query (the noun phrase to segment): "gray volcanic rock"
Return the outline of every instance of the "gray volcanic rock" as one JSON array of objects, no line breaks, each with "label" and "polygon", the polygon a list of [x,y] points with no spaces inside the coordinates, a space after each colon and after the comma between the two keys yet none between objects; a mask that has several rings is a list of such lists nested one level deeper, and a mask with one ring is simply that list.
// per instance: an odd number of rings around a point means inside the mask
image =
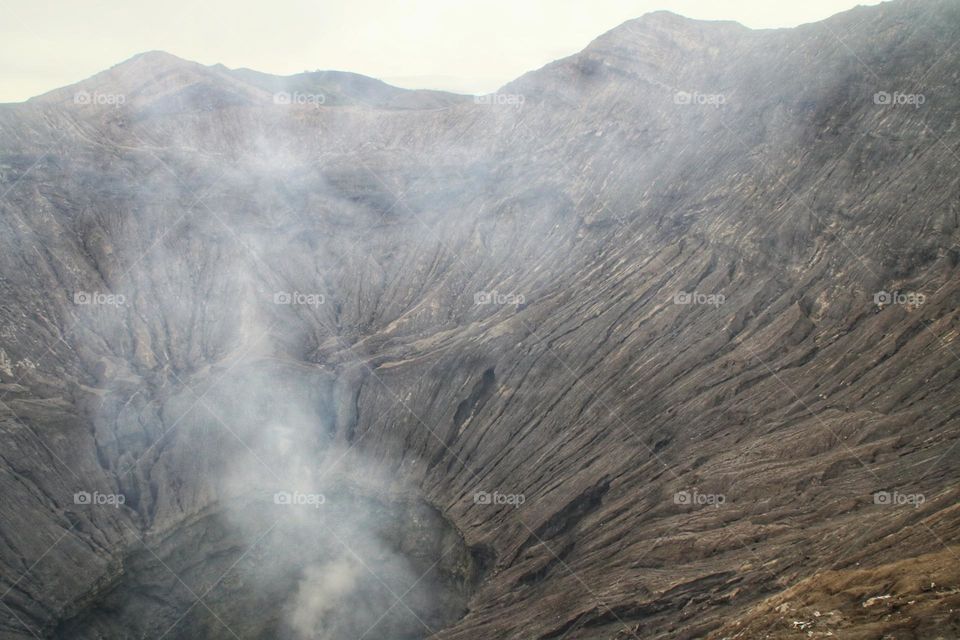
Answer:
[{"label": "gray volcanic rock", "polygon": [[604,34],[579,54],[552,63],[476,100],[434,92],[405,92],[362,77],[328,72],[282,78],[191,63],[162,53],[144,54],[81,83],[21,104],[0,106],[0,370],[2,638],[598,638],[954,637],[960,634],[960,511],[956,506],[960,431],[958,94],[960,7],[950,0],[898,0],[789,30],[760,31],[655,12]]}]

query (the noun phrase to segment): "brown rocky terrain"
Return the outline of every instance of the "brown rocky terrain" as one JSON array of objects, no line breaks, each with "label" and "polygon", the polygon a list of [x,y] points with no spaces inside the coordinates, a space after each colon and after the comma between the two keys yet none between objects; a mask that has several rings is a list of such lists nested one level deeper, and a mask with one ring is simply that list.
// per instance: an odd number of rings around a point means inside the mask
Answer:
[{"label": "brown rocky terrain", "polygon": [[0,638],[564,638],[960,638],[960,509],[956,506],[960,448],[960,258],[959,5],[953,0],[896,0],[793,29],[760,31],[655,12],[611,30],[574,56],[547,65],[480,99],[396,89],[362,76],[329,72],[283,78],[192,63],[161,52],[143,54],[83,82],[0,110],[0,575]]}]

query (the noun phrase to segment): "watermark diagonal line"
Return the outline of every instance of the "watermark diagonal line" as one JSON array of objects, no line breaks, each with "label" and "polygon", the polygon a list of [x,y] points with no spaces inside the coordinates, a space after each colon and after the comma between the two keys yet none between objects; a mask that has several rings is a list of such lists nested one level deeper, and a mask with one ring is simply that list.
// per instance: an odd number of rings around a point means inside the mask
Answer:
[{"label": "watermark diagonal line", "polygon": [[[159,437],[132,462],[128,465],[126,469],[118,474],[118,477],[122,477],[134,469],[139,462],[155,446],[185,418],[213,389],[219,380],[223,379],[239,364],[243,361],[243,354],[251,352],[271,331],[274,326],[270,326],[256,339],[246,347],[245,351],[235,358],[233,362],[211,381],[202,394],[198,398],[194,393],[194,401],[174,422],[161,433]],[[154,357],[158,357],[152,347],[148,347],[153,352]],[[181,386],[185,386],[180,380]]]},{"label": "watermark diagonal line", "polygon": [[264,533],[257,538],[255,542],[246,549],[216,581],[199,596],[196,599],[184,613],[162,634],[156,640],[161,640],[168,635],[193,609],[196,605],[200,603],[202,598],[207,596],[263,539],[279,524],[279,520],[271,525]]},{"label": "watermark diagonal line", "polygon": [[35,440],[40,443],[47,452],[65,469],[78,480],[81,480],[80,476],[55,453],[38,434],[33,431],[13,410],[7,403],[0,399],[0,403],[12,416],[16,422],[32,435]]},{"label": "watermark diagonal line", "polygon": [[0,601],[4,598],[37,566],[43,558],[47,556],[73,529],[76,523],[70,525],[56,541],[52,544],[22,573],[0,597]]},{"label": "watermark diagonal line", "polygon": [[179,575],[175,572],[150,548],[133,527],[124,523],[142,545],[157,561],[162,566],[189,592],[221,623],[234,638],[240,640],[240,637],[221,619],[219,615],[215,612],[181,579]]},{"label": "watermark diagonal line", "polygon": [[33,628],[25,623],[14,611],[10,606],[0,600],[3,605],[17,621],[18,623],[34,637],[38,640],[42,640],[40,636],[35,632]]},{"label": "watermark diagonal line", "polygon": [[325,523],[321,522],[321,526],[344,548],[391,594],[399,603],[403,605],[412,616],[432,635],[435,631],[417,615],[382,579],[377,573],[373,571],[365,561]]},{"label": "watermark diagonal line", "polygon": [[440,555],[431,565],[428,569],[424,572],[399,596],[395,600],[386,611],[383,612],[379,617],[357,640],[364,640],[369,633],[396,607],[396,605],[401,603],[402,599],[408,595],[446,556],[453,547],[451,546]]}]

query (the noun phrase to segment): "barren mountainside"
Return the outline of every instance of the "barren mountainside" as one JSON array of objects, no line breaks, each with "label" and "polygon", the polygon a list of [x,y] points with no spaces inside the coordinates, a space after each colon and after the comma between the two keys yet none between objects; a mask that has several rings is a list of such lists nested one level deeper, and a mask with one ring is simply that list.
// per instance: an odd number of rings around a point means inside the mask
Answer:
[{"label": "barren mountainside", "polygon": [[525,74],[489,97],[402,90],[356,74],[318,71],[285,78],[193,63],[162,52],[144,53],[79,83],[0,110],[0,537],[0,638],[565,639],[960,638],[960,268],[960,5],[954,0],[896,0],[788,30],[758,30],[656,12],[618,26],[577,54]]}]

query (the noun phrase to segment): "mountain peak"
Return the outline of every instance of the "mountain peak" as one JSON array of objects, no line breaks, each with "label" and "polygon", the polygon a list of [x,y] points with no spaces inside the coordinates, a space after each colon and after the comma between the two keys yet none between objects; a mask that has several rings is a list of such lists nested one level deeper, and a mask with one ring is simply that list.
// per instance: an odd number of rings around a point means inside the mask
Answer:
[{"label": "mountain peak", "polygon": [[152,64],[161,63],[197,64],[162,50],[148,50],[134,55],[125,62],[144,61]]},{"label": "mountain peak", "polygon": [[616,37],[635,37],[638,33],[645,32],[681,34],[716,32],[736,32],[740,33],[753,31],[747,27],[735,21],[727,20],[704,20],[691,18],[666,10],[658,10],[627,21],[598,37],[595,41]]},{"label": "mountain peak", "polygon": [[668,10],[658,10],[646,13],[637,18],[633,19],[627,22],[640,22],[655,25],[675,25],[687,23],[694,23],[699,21]]},{"label": "mountain peak", "polygon": [[182,58],[162,50],[152,50],[137,54],[113,66],[111,69],[119,69],[126,68],[135,69],[138,73],[142,73],[146,70],[170,70],[180,68],[207,68],[199,63]]},{"label": "mountain peak", "polygon": [[716,21],[692,19],[666,10],[660,10],[629,20],[599,36],[586,47],[584,53],[597,55],[608,59],[625,58],[635,61],[655,58],[669,51],[678,49],[689,52],[717,46],[756,32],[734,21]]}]

